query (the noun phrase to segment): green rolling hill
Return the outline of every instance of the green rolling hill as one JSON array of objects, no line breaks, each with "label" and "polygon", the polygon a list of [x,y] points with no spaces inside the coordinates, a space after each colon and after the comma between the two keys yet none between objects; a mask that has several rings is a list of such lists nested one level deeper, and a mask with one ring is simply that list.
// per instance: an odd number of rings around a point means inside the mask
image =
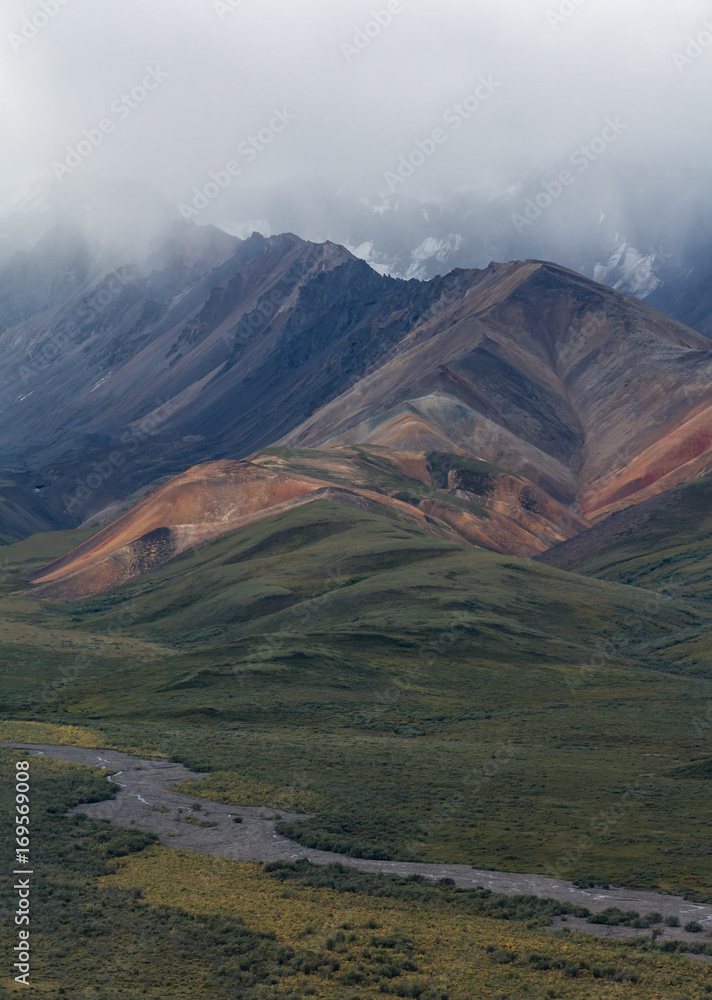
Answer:
[{"label": "green rolling hill", "polygon": [[[703,851],[711,810],[700,802],[701,777],[678,771],[703,758],[708,741],[703,722],[712,693],[712,668],[698,652],[712,625],[708,612],[684,597],[652,606],[647,591],[453,543],[391,516],[321,499],[251,524],[181,557],[112,593],[64,603],[41,602],[21,584],[25,574],[60,551],[58,535],[37,536],[6,549],[2,627],[2,696],[6,718],[85,725],[99,731],[107,744],[167,753],[210,772],[204,794],[277,806],[309,805],[315,818],[287,832],[306,843],[356,854],[466,862],[503,869],[545,871],[705,893],[712,877],[712,856]],[[618,816],[616,805],[632,788],[636,797]],[[90,533],[63,535],[65,551]]]}]

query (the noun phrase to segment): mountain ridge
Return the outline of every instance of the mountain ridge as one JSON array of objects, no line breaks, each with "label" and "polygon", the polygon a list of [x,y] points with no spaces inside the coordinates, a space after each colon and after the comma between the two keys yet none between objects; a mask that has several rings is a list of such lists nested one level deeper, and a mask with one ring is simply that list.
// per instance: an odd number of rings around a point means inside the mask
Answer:
[{"label": "mountain ridge", "polygon": [[[710,342],[702,335],[621,294],[546,262],[528,262],[505,274],[505,296],[490,289],[481,305],[475,301],[464,317],[457,302],[447,309],[450,328],[441,335],[437,350],[430,339],[414,332],[399,345],[387,360],[390,371],[371,372],[347,396],[328,405],[281,441],[287,446],[322,445],[332,442],[373,441],[368,426],[357,428],[365,416],[383,422],[383,414],[401,405],[417,409],[425,388],[442,401],[449,396],[479,413],[481,428],[494,411],[498,419],[501,448],[515,408],[510,401],[528,387],[530,399],[548,393],[548,422],[565,417],[557,442],[530,440],[524,443],[537,448],[542,466],[551,459],[559,468],[549,461],[550,486],[567,487],[570,502],[581,496],[583,514],[595,513],[594,482],[575,489],[572,475],[588,465],[605,464],[609,456],[622,452],[626,442],[610,442],[611,432],[599,443],[592,434],[596,421],[620,423],[620,413],[610,408],[610,396],[602,403],[585,383],[586,370],[594,364],[610,365],[611,326],[619,326],[613,347],[628,354],[625,363],[645,365],[651,343],[660,356],[657,370],[646,372],[649,382],[666,381],[667,413],[656,413],[657,423],[666,418],[671,430],[684,424],[685,413],[709,399],[705,384],[695,385],[682,368],[688,364],[698,384],[710,372]],[[400,391],[378,393],[378,381],[400,386],[395,372],[409,350],[422,353],[425,364],[430,364],[429,385],[415,379],[411,397]],[[530,470],[508,461],[480,436],[479,446],[468,450],[489,461],[523,472],[536,481]],[[572,337],[571,312],[579,289],[613,315],[600,314],[589,306],[578,318],[577,337]],[[508,398],[494,399],[491,386],[496,377],[510,384]],[[513,351],[526,351],[526,367],[513,377],[512,366]],[[513,342],[512,329],[522,330],[522,313],[527,311],[530,335]],[[466,321],[470,323],[467,333],[476,346],[456,339],[456,330]],[[490,381],[489,393],[470,375],[478,367]],[[594,437],[594,448],[581,453],[583,431]],[[618,388],[628,389],[625,369],[611,372],[618,381]],[[331,412],[350,412],[359,413],[330,423]],[[552,283],[561,283],[562,277],[575,288],[552,289]],[[467,447],[464,436],[451,438],[455,445]],[[548,296],[550,300],[548,316],[540,305]],[[532,282],[540,302],[531,302]],[[670,384],[675,382],[676,396],[670,398]],[[637,340],[637,355],[631,349],[631,341]],[[568,471],[561,468],[561,457],[569,465]],[[426,355],[437,353],[437,364]],[[576,411],[571,410],[571,399],[576,399]]]},{"label": "mountain ridge", "polygon": [[[712,469],[712,435],[707,429],[712,408],[712,345],[706,337],[640,302],[547,260],[520,260],[453,272],[428,282],[387,278],[335,243],[312,244],[292,234],[243,240],[185,225],[134,269],[123,271],[104,308],[74,327],[46,366],[43,390],[12,398],[12,370],[38,339],[56,336],[49,328],[68,308],[63,301],[49,321],[45,311],[0,333],[10,376],[0,388],[0,411],[6,417],[0,459],[36,478],[43,505],[78,524],[123,506],[127,496],[143,494],[178,476],[192,476],[201,463],[250,461],[266,447],[381,449],[394,479],[376,502],[390,504],[399,491],[416,497],[410,508],[465,543],[532,555],[618,510]],[[435,482],[429,471],[412,477],[405,468],[431,454],[446,455],[463,470],[470,459],[499,470],[483,495],[460,487],[463,471]],[[300,477],[303,493],[351,486],[326,462],[319,477],[307,468],[307,480],[292,455],[289,475]],[[349,466],[362,496],[369,492],[358,458]],[[70,303],[96,301],[107,277]]]}]

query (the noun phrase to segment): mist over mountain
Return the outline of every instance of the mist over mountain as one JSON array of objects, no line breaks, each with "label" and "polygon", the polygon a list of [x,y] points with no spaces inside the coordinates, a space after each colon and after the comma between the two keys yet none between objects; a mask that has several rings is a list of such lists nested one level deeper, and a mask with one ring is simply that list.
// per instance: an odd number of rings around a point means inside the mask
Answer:
[{"label": "mist over mountain", "polygon": [[[628,0],[623,18],[616,2],[553,5],[547,0],[468,6],[452,0],[435,8],[404,0],[393,10],[352,0],[334,7],[308,0],[293,12],[275,0],[258,4],[118,3],[112,0],[100,8],[57,5],[57,15],[36,26],[31,13],[5,9],[0,16],[13,55],[2,71],[5,92],[23,93],[22,115],[8,104],[0,109],[7,141],[0,165],[0,252],[17,231],[12,209],[53,212],[60,203],[67,218],[95,214],[94,232],[124,246],[162,237],[167,216],[216,226],[239,237],[293,232],[310,241],[339,243],[394,277],[427,279],[456,268],[486,267],[490,260],[548,259],[642,298],[664,291],[669,309],[675,311],[675,282],[700,266],[711,253],[710,178],[712,151],[707,130],[693,125],[705,118],[712,62],[707,42],[709,11],[701,0],[674,5]],[[120,210],[101,208],[100,202],[128,185],[152,194],[125,200]]]}]

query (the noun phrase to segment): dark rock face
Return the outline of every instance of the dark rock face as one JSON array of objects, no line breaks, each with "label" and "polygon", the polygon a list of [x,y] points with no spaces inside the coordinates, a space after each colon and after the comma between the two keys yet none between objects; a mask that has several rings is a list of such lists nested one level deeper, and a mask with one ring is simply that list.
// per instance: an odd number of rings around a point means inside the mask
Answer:
[{"label": "dark rock face", "polygon": [[[6,377],[0,388],[0,466],[47,474],[49,501],[74,523],[159,476],[175,474],[202,458],[245,455],[285,433],[348,385],[408,333],[417,318],[432,302],[436,289],[419,282],[402,282],[380,276],[339,246],[310,244],[291,235],[239,241],[216,231],[210,236],[189,228],[145,260],[111,268],[105,260],[96,259],[77,233],[59,232],[9,261],[0,275],[6,324],[0,343]],[[121,469],[87,490],[84,483],[115,456]],[[33,292],[30,274],[39,275]]]},{"label": "dark rock face", "polygon": [[13,479],[0,474],[0,544],[12,542],[36,533],[70,528],[74,526],[71,516],[55,509],[45,498],[47,488],[45,483],[31,477],[21,476]]}]

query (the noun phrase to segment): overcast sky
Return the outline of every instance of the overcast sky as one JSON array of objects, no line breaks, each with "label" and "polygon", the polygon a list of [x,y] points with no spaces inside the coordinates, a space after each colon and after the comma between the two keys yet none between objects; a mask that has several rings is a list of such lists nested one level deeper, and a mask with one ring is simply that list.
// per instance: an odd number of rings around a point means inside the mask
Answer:
[{"label": "overcast sky", "polygon": [[[457,192],[473,191],[483,198],[524,195],[555,178],[581,146],[596,143],[590,171],[608,184],[623,171],[632,185],[654,174],[673,186],[690,168],[702,174],[711,166],[712,3],[693,0],[467,0],[143,0],[6,0],[0,12],[0,110],[4,140],[0,149],[0,205],[6,208],[21,191],[43,182],[55,194],[109,190],[126,180],[148,183],[185,214],[192,211],[196,194],[212,184],[195,220],[232,226],[268,215],[275,231],[294,219],[294,203],[313,197],[367,203],[375,219],[392,210],[392,197],[447,199]],[[312,231],[324,238],[339,237],[328,213]]]}]

